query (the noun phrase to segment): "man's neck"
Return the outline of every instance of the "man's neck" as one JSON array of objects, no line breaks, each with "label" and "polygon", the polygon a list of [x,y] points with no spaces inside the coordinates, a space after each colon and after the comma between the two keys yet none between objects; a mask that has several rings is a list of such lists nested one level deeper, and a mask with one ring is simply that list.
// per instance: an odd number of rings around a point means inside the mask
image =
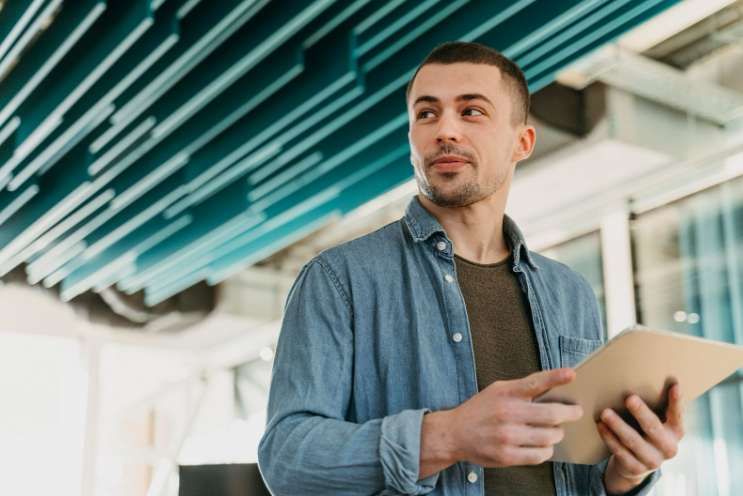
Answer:
[{"label": "man's neck", "polygon": [[511,248],[503,235],[503,220],[505,208],[505,199],[500,198],[497,192],[482,201],[465,207],[442,207],[435,204],[422,194],[418,194],[419,199],[424,208],[436,218],[444,229],[454,245],[454,252],[461,257],[474,262],[484,264],[498,263],[510,255]]}]

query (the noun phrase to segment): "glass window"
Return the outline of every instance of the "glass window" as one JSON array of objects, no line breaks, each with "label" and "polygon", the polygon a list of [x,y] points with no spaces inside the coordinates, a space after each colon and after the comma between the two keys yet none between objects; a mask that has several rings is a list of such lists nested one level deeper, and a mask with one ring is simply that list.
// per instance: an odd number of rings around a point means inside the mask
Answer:
[{"label": "glass window", "polygon": [[605,339],[607,326],[601,247],[600,235],[599,231],[595,231],[554,246],[545,250],[541,250],[541,254],[565,264],[583,275],[591,285],[598,301],[602,319],[602,327]]},{"label": "glass window", "polygon": [[[743,180],[737,179],[638,216],[632,225],[636,273],[638,321],[644,325],[743,345]],[[659,484],[658,494],[691,495],[738,495],[743,492],[743,431],[743,408],[741,404],[742,376],[740,372],[688,405],[685,425],[687,434],[681,444],[678,457],[663,465],[664,476]]]}]

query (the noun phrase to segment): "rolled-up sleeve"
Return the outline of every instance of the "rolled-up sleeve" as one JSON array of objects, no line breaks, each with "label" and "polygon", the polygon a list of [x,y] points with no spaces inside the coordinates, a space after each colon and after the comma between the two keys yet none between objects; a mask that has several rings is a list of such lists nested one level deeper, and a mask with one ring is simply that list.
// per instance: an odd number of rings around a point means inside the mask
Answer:
[{"label": "rolled-up sleeve", "polygon": [[429,410],[407,410],[382,418],[360,423],[347,421],[352,397],[354,359],[353,312],[348,296],[332,268],[319,255],[302,268],[289,294],[286,305],[274,362],[269,395],[266,430],[259,444],[259,467],[267,486],[275,496],[294,495],[380,495],[425,494],[435,487],[439,474],[418,481],[422,416]]}]

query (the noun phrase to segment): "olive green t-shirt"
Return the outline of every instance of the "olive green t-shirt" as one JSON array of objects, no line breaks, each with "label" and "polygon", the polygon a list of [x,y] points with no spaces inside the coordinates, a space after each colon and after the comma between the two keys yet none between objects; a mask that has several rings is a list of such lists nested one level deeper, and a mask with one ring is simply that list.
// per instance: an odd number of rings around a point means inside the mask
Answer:
[{"label": "olive green t-shirt", "polygon": [[[528,301],[521,287],[517,274],[513,272],[513,253],[504,260],[493,264],[479,264],[454,255],[457,277],[465,302],[471,333],[475,358],[478,392],[496,381],[519,379],[541,370],[538,347]],[[511,496],[556,495],[552,462],[546,462],[539,465],[484,469],[484,479],[485,495],[507,495]]]}]

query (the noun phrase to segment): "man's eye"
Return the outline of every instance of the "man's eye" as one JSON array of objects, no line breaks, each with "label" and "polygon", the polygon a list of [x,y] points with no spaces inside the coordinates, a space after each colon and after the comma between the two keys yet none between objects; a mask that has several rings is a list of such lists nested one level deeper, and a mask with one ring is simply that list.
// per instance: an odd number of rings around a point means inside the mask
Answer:
[{"label": "man's eye", "polygon": [[[480,115],[484,115],[483,112],[475,108],[469,108],[464,111],[465,115],[473,115],[475,116]],[[472,113],[470,112],[475,112],[477,113]]]},{"label": "man's eye", "polygon": [[425,114],[429,114],[433,115],[433,112],[429,110],[423,110],[418,113],[417,115],[418,119],[430,117]]}]

